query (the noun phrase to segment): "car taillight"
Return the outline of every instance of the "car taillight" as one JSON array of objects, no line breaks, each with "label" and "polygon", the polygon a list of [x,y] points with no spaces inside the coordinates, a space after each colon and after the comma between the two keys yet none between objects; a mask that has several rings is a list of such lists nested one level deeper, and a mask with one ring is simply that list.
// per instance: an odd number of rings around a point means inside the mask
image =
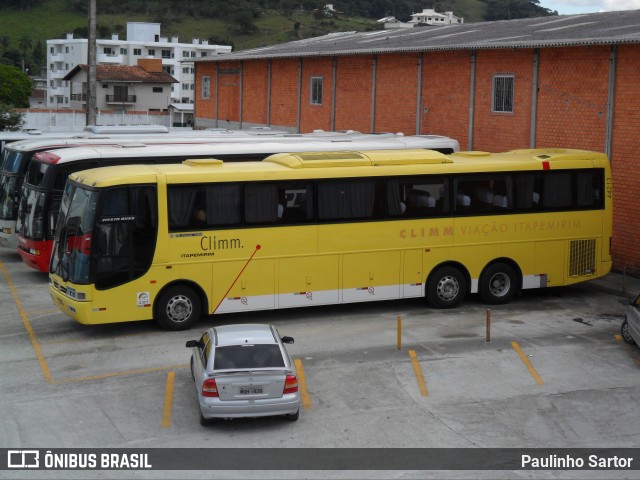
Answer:
[{"label": "car taillight", "polygon": [[285,380],[284,391],[283,389],[283,394],[294,393],[298,391],[298,384],[297,379],[295,375],[287,375]]},{"label": "car taillight", "polygon": [[217,397],[219,396],[215,379],[208,379],[204,381],[202,389],[202,396],[205,397]]}]

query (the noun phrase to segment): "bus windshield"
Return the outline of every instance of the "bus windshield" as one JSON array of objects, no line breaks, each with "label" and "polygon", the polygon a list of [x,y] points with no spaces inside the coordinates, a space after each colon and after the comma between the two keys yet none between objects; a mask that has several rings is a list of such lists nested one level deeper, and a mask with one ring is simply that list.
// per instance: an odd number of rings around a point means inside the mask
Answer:
[{"label": "bus windshield", "polygon": [[0,178],[0,219],[12,219],[16,218],[19,199],[17,194],[19,189],[17,185],[18,183],[18,178],[13,175],[2,175]]},{"label": "bus windshield", "polygon": [[2,160],[0,168],[0,173],[3,174],[9,173],[14,174],[20,173],[23,169],[24,160],[29,158],[26,153],[9,149],[5,149],[2,156]]},{"label": "bus windshield", "polygon": [[93,191],[69,183],[64,193],[60,211],[59,223],[60,227],[57,231],[51,261],[51,271],[72,282],[86,285],[89,281],[89,255],[95,212],[97,193]]},{"label": "bus windshield", "polygon": [[16,225],[16,230],[28,238],[44,238],[45,217],[47,209],[46,206],[47,193],[43,191],[39,191],[25,186],[19,203],[18,214]]},{"label": "bus windshield", "polygon": [[140,186],[109,189],[98,192],[68,181],[63,196],[50,265],[50,272],[58,275],[67,281],[78,284],[88,284],[91,279],[98,288],[107,288],[127,282],[140,276],[147,271],[152,260],[154,252],[157,228],[157,217],[155,188],[151,186]]}]

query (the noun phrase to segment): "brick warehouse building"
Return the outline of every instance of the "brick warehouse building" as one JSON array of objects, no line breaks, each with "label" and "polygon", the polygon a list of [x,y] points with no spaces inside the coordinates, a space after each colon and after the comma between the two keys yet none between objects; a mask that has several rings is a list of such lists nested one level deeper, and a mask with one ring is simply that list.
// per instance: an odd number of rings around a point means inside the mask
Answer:
[{"label": "brick warehouse building", "polygon": [[614,237],[612,247],[615,269],[640,276],[640,182],[634,177],[639,165],[640,135],[640,10],[636,10],[404,29],[400,31],[346,32],[196,60],[195,120],[197,128],[271,126],[302,132],[316,129],[402,132],[406,134],[443,134],[460,140],[461,149],[495,151],[534,147],[566,147],[603,151],[610,155],[614,174]]}]

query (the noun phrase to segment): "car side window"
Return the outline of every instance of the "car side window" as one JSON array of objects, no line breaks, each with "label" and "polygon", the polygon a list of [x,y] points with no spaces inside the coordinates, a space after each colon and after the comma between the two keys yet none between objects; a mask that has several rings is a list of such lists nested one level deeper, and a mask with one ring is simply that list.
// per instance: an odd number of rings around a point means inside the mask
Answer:
[{"label": "car side window", "polygon": [[203,366],[206,368],[208,361],[211,346],[209,332],[205,332],[200,340],[200,344],[204,346],[201,347],[201,355]]}]

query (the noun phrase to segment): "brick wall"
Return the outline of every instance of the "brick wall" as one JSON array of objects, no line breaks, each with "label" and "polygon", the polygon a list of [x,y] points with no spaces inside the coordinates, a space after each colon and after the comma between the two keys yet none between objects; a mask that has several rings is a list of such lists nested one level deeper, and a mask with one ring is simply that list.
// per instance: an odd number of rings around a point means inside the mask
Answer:
[{"label": "brick wall", "polygon": [[638,178],[639,167],[638,154],[640,150],[640,46],[618,46],[614,117],[613,122],[612,165],[614,184],[614,234],[612,252],[615,267],[620,270],[625,269],[633,274],[640,274],[640,182]]},{"label": "brick wall", "polygon": [[609,47],[579,47],[575,48],[559,48],[541,49],[540,54],[539,85],[536,147],[555,147],[580,148],[601,151],[605,150],[606,116],[606,109],[609,74]]},{"label": "brick wall", "polygon": [[[200,118],[214,120],[216,113],[216,108],[215,104],[216,98],[215,94],[216,84],[216,69],[220,64],[204,62],[202,63],[196,63],[195,76],[196,87],[194,105],[194,119]],[[208,100],[202,98],[202,76],[210,76],[210,97]]]},{"label": "brick wall", "polygon": [[[503,151],[516,148],[529,148],[530,144],[531,106],[532,102],[533,50],[482,50],[477,52],[476,63],[476,69],[473,150],[496,151]],[[513,113],[493,112],[493,79],[496,74],[514,75],[514,96]]]},{"label": "brick wall", "polygon": [[264,124],[268,123],[267,113],[268,99],[268,61],[256,61],[254,62],[245,62],[243,66],[243,82],[242,119],[243,123]]},{"label": "brick wall", "polygon": [[335,130],[355,130],[363,132],[370,132],[371,126],[372,67],[373,60],[370,56],[348,56],[346,57],[337,57]]},{"label": "brick wall", "polygon": [[421,133],[446,135],[459,141],[461,149],[468,149],[467,143],[469,130],[468,123],[469,101],[470,97],[469,90],[471,74],[470,63],[470,53],[466,51],[458,52],[434,52],[423,55],[421,125]]},{"label": "brick wall", "polygon": [[[423,54],[420,132],[446,135],[459,140],[462,149],[497,151],[530,147],[534,50],[478,50],[476,62],[473,145],[468,146],[471,66],[471,51],[429,52]],[[540,48],[539,58],[536,136],[536,147],[562,147],[605,151],[610,53],[610,46]],[[615,269],[640,275],[640,217],[639,213],[640,184],[637,180],[637,153],[640,147],[640,46],[627,45],[618,47],[612,153],[614,184],[614,236],[612,248]],[[416,120],[419,54],[391,54],[377,56],[375,112],[374,130],[415,134]],[[371,105],[373,82],[373,56],[338,56],[336,76],[335,129],[369,132],[371,128]],[[303,61],[300,131],[331,128],[333,58],[319,57]],[[298,59],[281,59],[272,62],[271,124],[296,128],[298,119]],[[244,121],[265,124],[267,64],[264,60],[244,63]],[[204,62],[197,65],[196,118],[215,118],[214,78],[216,66]],[[502,73],[515,75],[513,114],[491,113],[492,76]],[[221,80],[220,118],[238,119],[239,88],[233,86],[234,78],[228,76]],[[323,105],[310,106],[310,78],[317,75],[324,78]],[[204,101],[199,97],[200,79],[203,74],[212,75],[212,100]],[[233,63],[220,63],[220,68],[233,68]]]},{"label": "brick wall", "polygon": [[[272,60],[271,101],[271,124],[274,125],[297,127],[299,61],[295,59]],[[245,94],[251,95],[250,91]]]},{"label": "brick wall", "polygon": [[[301,121],[300,132],[308,132],[317,129],[331,130],[331,124],[332,94],[333,72],[333,61],[331,57],[322,57],[315,59],[311,58],[309,59],[305,58],[303,63],[302,78],[301,111]],[[311,104],[311,77],[321,77],[323,85],[322,103],[319,105]]]},{"label": "brick wall", "polygon": [[405,134],[416,134],[416,108],[418,77],[418,54],[406,54],[402,55],[378,55],[376,78],[375,122],[374,127],[375,132],[401,132]]}]

